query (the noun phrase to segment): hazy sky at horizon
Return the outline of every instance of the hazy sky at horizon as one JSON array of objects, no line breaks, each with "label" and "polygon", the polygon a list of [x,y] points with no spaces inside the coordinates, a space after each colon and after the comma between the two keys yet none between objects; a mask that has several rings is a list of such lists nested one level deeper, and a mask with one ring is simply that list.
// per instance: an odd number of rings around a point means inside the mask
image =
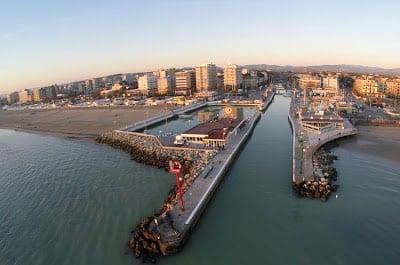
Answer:
[{"label": "hazy sky at horizon", "polygon": [[247,64],[256,64],[260,63],[286,65],[350,64],[395,68],[400,67],[400,1],[345,0],[331,1],[274,0],[270,1],[243,0],[193,0],[150,0],[80,1],[74,0],[46,1],[0,0],[0,94],[18,90],[57,83],[68,82],[110,74],[152,70],[160,68],[191,66],[207,62],[213,62],[221,66],[228,63]]}]

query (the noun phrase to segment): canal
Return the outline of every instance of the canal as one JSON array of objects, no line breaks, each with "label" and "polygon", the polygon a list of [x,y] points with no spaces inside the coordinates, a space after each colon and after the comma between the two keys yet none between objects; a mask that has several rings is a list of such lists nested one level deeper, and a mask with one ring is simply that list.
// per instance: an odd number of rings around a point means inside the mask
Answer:
[{"label": "canal", "polygon": [[[399,214],[389,210],[399,209],[399,191],[390,194],[397,198],[397,202],[389,198],[385,198],[383,189],[388,183],[377,184],[373,179],[378,174],[384,174],[387,181],[399,172],[400,166],[391,164],[390,170],[375,168],[365,173],[367,165],[358,162],[354,167],[354,162],[363,159],[364,154],[355,154],[346,148],[340,147],[333,150],[335,154],[347,158],[336,163],[339,173],[338,183],[344,187],[338,190],[339,199],[331,198],[326,204],[316,200],[301,199],[292,191],[291,184],[292,161],[291,132],[287,117],[290,98],[280,96],[276,96],[273,103],[263,116],[250,139],[234,165],[228,173],[198,224],[182,253],[162,260],[162,264],[396,264],[400,256],[399,251],[396,247],[396,234],[400,233]],[[395,187],[400,188],[400,178],[388,182]],[[360,187],[360,177],[369,180]],[[379,200],[370,199],[377,196]],[[365,200],[369,205],[361,203]]]}]

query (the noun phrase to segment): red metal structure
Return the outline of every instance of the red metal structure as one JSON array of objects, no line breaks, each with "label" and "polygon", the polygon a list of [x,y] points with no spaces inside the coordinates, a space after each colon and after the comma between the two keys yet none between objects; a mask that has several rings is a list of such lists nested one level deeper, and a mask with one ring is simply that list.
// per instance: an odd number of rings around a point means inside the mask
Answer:
[{"label": "red metal structure", "polygon": [[176,160],[172,161],[171,159],[169,162],[169,173],[175,174],[176,180],[176,186],[177,184],[180,199],[181,209],[184,210],[184,205],[181,188],[181,183],[182,185],[183,180],[180,176],[181,170],[182,167],[180,162]]}]

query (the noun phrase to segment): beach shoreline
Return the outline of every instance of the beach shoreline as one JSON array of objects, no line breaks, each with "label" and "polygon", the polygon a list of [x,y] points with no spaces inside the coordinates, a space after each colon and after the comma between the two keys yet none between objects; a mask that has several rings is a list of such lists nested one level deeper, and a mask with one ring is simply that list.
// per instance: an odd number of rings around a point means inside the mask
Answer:
[{"label": "beach shoreline", "polygon": [[362,153],[371,155],[371,157],[384,158],[396,163],[400,163],[400,158],[399,154],[400,146],[400,128],[396,127],[389,127],[367,126],[357,126],[358,132],[359,132],[357,136],[339,141],[339,145],[342,142],[341,147]]},{"label": "beach shoreline", "polygon": [[102,108],[81,108],[69,109],[65,108],[57,109],[35,110],[7,111],[0,111],[0,129],[10,130],[69,139],[80,140],[94,142],[96,137],[104,133],[127,126],[162,113],[168,112],[172,108],[158,107],[138,107],[128,108],[124,107]]}]

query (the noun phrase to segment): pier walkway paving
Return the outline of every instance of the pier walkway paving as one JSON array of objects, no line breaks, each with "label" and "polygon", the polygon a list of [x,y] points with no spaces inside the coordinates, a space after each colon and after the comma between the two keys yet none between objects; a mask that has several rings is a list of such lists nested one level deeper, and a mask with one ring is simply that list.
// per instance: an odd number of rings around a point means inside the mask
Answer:
[{"label": "pier walkway paving", "polygon": [[197,109],[205,107],[208,104],[205,102],[198,102],[200,103],[195,103],[191,105],[184,107],[152,117],[142,121],[132,124],[118,130],[125,131],[129,131],[134,132],[138,131],[143,130],[147,127],[158,123],[163,122],[167,119],[170,119],[182,114],[193,111]]},{"label": "pier walkway paving", "polygon": [[309,131],[302,128],[300,122],[296,116],[296,113],[298,109],[298,104],[296,104],[296,98],[292,97],[292,101],[290,106],[288,118],[292,127],[293,135],[293,171],[292,182],[298,184],[304,180],[313,179],[313,171],[312,157],[317,150],[322,146],[327,143],[340,138],[357,134],[358,132],[356,128],[346,119],[344,119],[344,129],[336,129],[326,132],[320,134]]}]

